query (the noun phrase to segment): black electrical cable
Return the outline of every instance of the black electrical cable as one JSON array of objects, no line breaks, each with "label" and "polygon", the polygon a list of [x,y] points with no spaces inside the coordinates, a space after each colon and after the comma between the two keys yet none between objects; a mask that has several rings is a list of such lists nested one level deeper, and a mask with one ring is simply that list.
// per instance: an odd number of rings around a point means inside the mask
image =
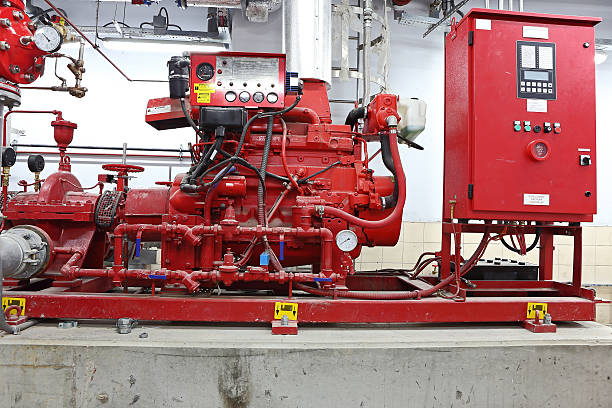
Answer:
[{"label": "black electrical cable", "polygon": [[124,27],[131,28],[129,25],[123,22],[117,21],[112,21],[103,25],[102,27],[107,27],[111,25],[114,25],[115,23],[123,25]]},{"label": "black electrical cable", "polygon": [[297,180],[298,185],[299,184],[304,184],[308,182],[311,179],[323,173],[328,171],[334,167],[341,164],[341,161],[336,161],[327,167],[314,173],[309,176],[302,179]]},{"label": "black electrical cable", "polygon": [[[541,228],[536,226],[536,230],[534,240],[530,246],[526,248],[525,252],[527,253],[536,248],[537,245],[539,241],[541,234]],[[518,249],[509,244],[505,241],[504,236],[502,236],[501,239],[501,243],[509,250],[516,253],[521,253],[520,249]]]}]

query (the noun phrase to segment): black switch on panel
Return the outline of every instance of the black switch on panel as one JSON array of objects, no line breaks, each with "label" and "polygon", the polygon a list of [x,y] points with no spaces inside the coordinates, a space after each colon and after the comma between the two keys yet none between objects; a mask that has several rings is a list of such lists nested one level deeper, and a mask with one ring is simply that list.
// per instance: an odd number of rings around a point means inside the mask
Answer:
[{"label": "black switch on panel", "polygon": [[591,159],[590,155],[580,155],[580,165],[583,166],[590,166],[591,164]]},{"label": "black switch on panel", "polygon": [[542,128],[538,125],[537,125],[533,127],[533,131],[536,133],[540,133],[542,130]]},{"label": "black switch on panel", "polygon": [[552,132],[552,127],[550,126],[545,126],[544,129],[544,133],[548,133]]}]

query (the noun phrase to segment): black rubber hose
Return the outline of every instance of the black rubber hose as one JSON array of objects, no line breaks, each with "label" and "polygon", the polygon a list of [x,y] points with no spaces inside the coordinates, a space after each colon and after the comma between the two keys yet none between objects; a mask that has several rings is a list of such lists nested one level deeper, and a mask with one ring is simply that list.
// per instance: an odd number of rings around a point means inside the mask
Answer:
[{"label": "black rubber hose", "polygon": [[[260,168],[260,173],[265,182],[266,173],[268,162],[268,157],[270,153],[271,144],[273,129],[273,123],[274,119],[271,115],[268,119],[267,124],[266,135],[263,152]],[[258,188],[258,221],[259,225],[265,226],[266,222],[265,200],[264,191],[264,186],[260,181]]]},{"label": "black rubber hose", "polygon": [[[273,125],[274,117],[269,115],[267,124],[266,135],[260,169],[260,183],[258,187],[258,224],[267,227],[267,222],[265,200],[266,199],[265,184],[266,173],[271,146],[273,131]],[[264,247],[270,258],[270,262],[276,271],[282,271],[283,269],[276,255],[271,248],[266,233],[262,237]]]},{"label": "black rubber hose", "polygon": [[394,208],[397,203],[399,195],[399,188],[397,179],[397,175],[395,171],[395,167],[391,151],[391,147],[389,137],[388,135],[382,135],[380,140],[381,144],[381,153],[384,165],[393,175],[394,179],[394,190],[392,195],[381,198],[382,204],[384,209]]},{"label": "black rubber hose", "polygon": [[[541,228],[537,226],[536,230],[534,240],[530,246],[526,248],[526,253],[530,252],[531,250],[535,249],[539,241],[541,234]],[[517,249],[510,245],[506,242],[503,236],[502,235],[501,240],[502,244],[509,250],[513,252],[521,254],[520,253],[520,249]]]},{"label": "black rubber hose", "polygon": [[345,125],[349,125],[352,131],[354,127],[357,123],[358,119],[364,118],[366,113],[366,111],[365,107],[360,107],[358,108],[352,109],[348,114],[346,119],[345,121]]}]

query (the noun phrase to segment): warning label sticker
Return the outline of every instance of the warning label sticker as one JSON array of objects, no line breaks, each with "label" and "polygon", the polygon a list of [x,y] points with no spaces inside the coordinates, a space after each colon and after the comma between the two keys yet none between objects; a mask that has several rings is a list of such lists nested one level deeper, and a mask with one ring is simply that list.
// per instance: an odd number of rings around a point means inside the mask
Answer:
[{"label": "warning label sticker", "polygon": [[211,93],[215,93],[215,86],[214,84],[204,83],[195,83],[194,86],[194,93],[206,93],[210,94]]},{"label": "warning label sticker", "polygon": [[289,320],[297,320],[298,304],[296,303],[290,303],[276,302],[275,305],[274,318],[277,320],[282,319],[282,317],[286,315]]},{"label": "warning label sticker", "polygon": [[[14,306],[18,306],[22,309],[20,315],[24,316],[25,312],[26,299],[22,298],[3,297],[2,300],[2,310],[5,311],[7,307]],[[12,310],[10,314],[16,314],[17,312],[16,310]]]},{"label": "warning label sticker", "polygon": [[547,313],[547,304],[545,303],[528,303],[527,310],[527,319],[535,319],[536,315],[536,311],[539,311],[539,318],[542,319]]},{"label": "warning label sticker", "polygon": [[198,93],[197,96],[197,103],[207,103],[205,104],[211,103],[211,94],[209,93]]}]

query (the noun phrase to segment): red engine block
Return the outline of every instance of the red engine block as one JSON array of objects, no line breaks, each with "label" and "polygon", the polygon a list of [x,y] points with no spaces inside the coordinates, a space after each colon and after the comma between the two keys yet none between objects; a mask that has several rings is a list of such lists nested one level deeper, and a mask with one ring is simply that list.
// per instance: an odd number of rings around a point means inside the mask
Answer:
[{"label": "red engine block", "polygon": [[[39,193],[23,193],[10,200],[6,211],[7,226],[26,225],[36,226],[47,235],[52,255],[41,272],[45,276],[69,280],[85,277],[107,277],[117,286],[162,286],[180,282],[191,291],[248,281],[287,283],[291,281],[323,282],[326,286],[342,287],[348,275],[354,273],[353,259],[359,256],[362,245],[395,245],[400,233],[403,198],[396,209],[382,209],[381,198],[393,194],[394,184],[392,177],[375,177],[361,151],[364,139],[355,137],[350,125],[332,125],[325,84],[320,82],[307,82],[298,106],[274,121],[265,192],[266,224],[259,223],[257,201],[259,178],[255,172],[237,164],[229,175],[209,188],[196,192],[184,192],[179,188],[184,175],[179,175],[171,186],[142,189],[128,189],[127,172],[143,170],[135,166],[115,165],[104,168],[116,172],[117,191],[101,195],[85,193],[76,177],[65,167],[47,178]],[[261,163],[266,134],[266,121],[262,119],[253,123],[245,139],[240,157],[257,166]],[[127,268],[131,257],[138,254],[143,241],[161,241],[161,271],[135,270]],[[348,252],[343,252],[334,241],[337,233],[349,229],[356,235],[359,244]],[[389,133],[389,127],[379,119],[381,111],[371,109],[367,118],[370,130]],[[389,116],[395,116],[395,95],[380,95],[378,105]],[[241,134],[228,131],[222,149],[234,152]],[[284,267],[313,264],[312,273],[286,273]],[[114,250],[113,267],[105,269],[102,261],[113,246]],[[335,211],[360,220],[361,226],[336,215]],[[194,155],[198,156],[207,143],[194,145]],[[202,179],[202,183],[210,182],[218,171],[213,171]],[[289,174],[301,183],[278,180],[280,176],[287,178]],[[391,145],[399,164],[396,140],[391,140]],[[295,95],[284,100],[286,105],[294,103]],[[109,181],[113,176],[104,174],[100,180]],[[268,240],[272,253],[262,244]],[[75,130],[69,126],[63,132]]]}]

